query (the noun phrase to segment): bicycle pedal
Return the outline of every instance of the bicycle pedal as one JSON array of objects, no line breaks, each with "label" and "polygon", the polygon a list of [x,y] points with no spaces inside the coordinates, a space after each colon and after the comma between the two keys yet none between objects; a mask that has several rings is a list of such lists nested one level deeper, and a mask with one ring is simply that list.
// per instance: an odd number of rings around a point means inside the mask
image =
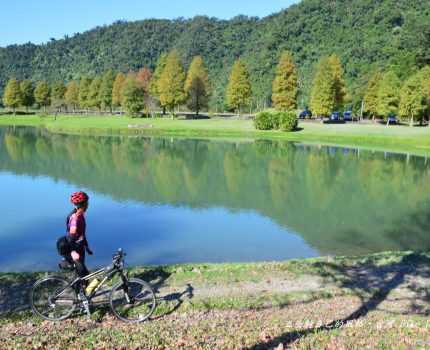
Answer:
[{"label": "bicycle pedal", "polygon": [[81,303],[81,310],[85,312],[89,318],[90,317],[91,317],[90,305],[89,301],[87,297],[84,293],[83,293],[82,292],[78,294],[78,298]]},{"label": "bicycle pedal", "polygon": [[88,317],[91,317],[91,314],[89,305],[88,301],[84,301],[83,303],[84,309]]}]

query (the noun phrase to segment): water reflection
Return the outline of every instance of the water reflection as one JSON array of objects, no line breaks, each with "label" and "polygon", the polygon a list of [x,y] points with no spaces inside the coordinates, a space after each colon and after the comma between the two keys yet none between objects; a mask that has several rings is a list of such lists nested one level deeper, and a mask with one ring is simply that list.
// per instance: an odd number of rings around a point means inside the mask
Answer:
[{"label": "water reflection", "polygon": [[[387,250],[430,249],[429,186],[430,168],[425,158],[412,156],[332,147],[319,147],[283,142],[260,141],[241,143],[180,139],[113,137],[94,137],[55,135],[39,130],[24,128],[0,128],[0,175],[8,171],[15,180],[19,174],[26,175],[27,193],[51,187],[53,204],[75,187],[82,187],[100,195],[97,203],[121,218],[102,230],[94,228],[93,234],[102,239],[102,231],[122,230],[131,247],[139,237],[134,263],[142,263],[139,253],[148,241],[148,237],[140,237],[138,227],[143,228],[149,236],[162,232],[162,242],[170,248],[158,254],[160,242],[152,245],[151,258],[147,254],[144,262],[224,261],[266,260],[323,254],[349,255]],[[3,247],[10,242],[10,236],[3,237],[4,227],[15,227],[14,241],[20,241],[18,233],[25,225],[13,215],[0,225],[0,240]],[[149,218],[176,217],[163,227],[148,227]],[[93,228],[107,215],[92,205]],[[18,201],[11,204],[1,203],[0,207],[16,206],[27,213],[32,210]],[[7,188],[22,197],[20,185],[10,183]],[[115,245],[116,236],[110,234],[106,251]],[[43,181],[59,181],[55,186]],[[39,220],[42,227],[50,220]],[[2,191],[6,182],[0,178]],[[191,233],[185,237],[184,228]],[[13,262],[3,261],[4,266]],[[133,205],[139,208],[133,212]],[[28,177],[44,176],[33,179]]]}]

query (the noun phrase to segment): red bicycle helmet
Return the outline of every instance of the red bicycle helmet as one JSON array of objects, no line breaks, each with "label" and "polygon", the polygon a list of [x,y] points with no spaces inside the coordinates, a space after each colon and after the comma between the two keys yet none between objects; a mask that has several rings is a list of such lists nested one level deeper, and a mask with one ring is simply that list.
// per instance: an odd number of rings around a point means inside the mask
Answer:
[{"label": "red bicycle helmet", "polygon": [[88,201],[89,200],[89,196],[84,192],[80,191],[72,194],[70,198],[71,203],[75,205],[76,206],[80,205]]}]

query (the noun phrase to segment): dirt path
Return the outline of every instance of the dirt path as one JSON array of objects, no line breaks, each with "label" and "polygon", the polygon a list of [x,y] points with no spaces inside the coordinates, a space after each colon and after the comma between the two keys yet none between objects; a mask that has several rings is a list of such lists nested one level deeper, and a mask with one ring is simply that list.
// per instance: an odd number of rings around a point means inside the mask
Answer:
[{"label": "dirt path", "polygon": [[[152,320],[143,324],[130,326],[117,321],[104,308],[96,309],[92,321],[78,315],[60,324],[43,322],[26,313],[4,316],[0,321],[0,349],[11,349],[181,349],[281,349],[285,348],[314,349],[387,349],[396,348],[403,349],[430,348],[430,259],[427,254],[407,252],[395,255],[390,254],[361,258],[317,259],[312,261],[246,265],[208,265],[132,270],[132,274],[150,281],[157,291],[159,306]],[[27,302],[25,292],[15,293],[14,291],[30,285],[35,276],[9,276],[0,276],[0,312],[26,309]]]},{"label": "dirt path", "polygon": [[102,322],[88,321],[84,318],[74,319],[60,323],[21,321],[4,325],[0,329],[0,343],[3,349],[63,349],[67,348],[78,349],[246,349],[322,348],[331,349],[396,348],[415,349],[421,347],[427,349],[430,345],[430,325],[427,318],[417,313],[413,319],[404,312],[410,312],[401,299],[386,300],[375,309],[360,318],[348,320],[361,305],[361,299],[357,297],[337,297],[280,308],[270,308],[262,310],[222,310],[177,312],[140,325],[129,326],[115,320],[110,316],[105,316]]}]

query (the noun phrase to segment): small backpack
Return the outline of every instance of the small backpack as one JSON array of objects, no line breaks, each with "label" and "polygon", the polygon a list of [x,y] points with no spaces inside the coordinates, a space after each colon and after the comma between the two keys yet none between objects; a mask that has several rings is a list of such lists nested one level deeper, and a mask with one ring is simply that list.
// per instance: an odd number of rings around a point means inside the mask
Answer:
[{"label": "small backpack", "polygon": [[65,256],[69,256],[71,252],[71,248],[66,236],[63,236],[58,239],[56,244],[59,255],[65,257]]},{"label": "small backpack", "polygon": [[[72,251],[70,243],[67,238],[67,235],[59,238],[56,243],[58,254],[63,257],[69,257]],[[70,217],[76,212],[76,208],[67,216],[66,221],[66,229],[68,233],[69,231],[69,227]]]}]

